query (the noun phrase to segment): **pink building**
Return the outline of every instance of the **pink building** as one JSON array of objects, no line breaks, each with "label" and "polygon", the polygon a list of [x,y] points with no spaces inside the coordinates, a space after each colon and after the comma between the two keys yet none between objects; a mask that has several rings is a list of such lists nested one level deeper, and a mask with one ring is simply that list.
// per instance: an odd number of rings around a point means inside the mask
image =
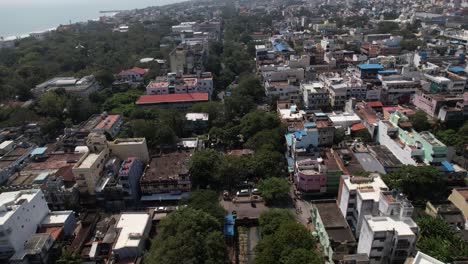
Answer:
[{"label": "pink building", "polygon": [[304,192],[326,192],[327,177],[326,172],[326,168],[319,160],[305,159],[296,162],[295,171],[295,182],[298,190]]},{"label": "pink building", "polygon": [[[455,109],[457,105],[464,102],[464,99],[462,95],[453,95],[431,94],[427,94],[424,93],[420,94],[416,94],[413,100],[413,104],[420,109],[430,116],[436,118],[438,118],[440,110],[443,108]],[[462,116],[463,114],[463,109],[459,109]]]}]

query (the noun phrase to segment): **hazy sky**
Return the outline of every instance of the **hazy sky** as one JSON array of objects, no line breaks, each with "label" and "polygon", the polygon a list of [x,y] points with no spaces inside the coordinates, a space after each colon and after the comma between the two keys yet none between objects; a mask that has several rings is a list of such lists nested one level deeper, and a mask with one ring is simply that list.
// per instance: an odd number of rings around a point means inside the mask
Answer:
[{"label": "hazy sky", "polygon": [[36,31],[41,31],[56,27],[61,24],[67,24],[70,20],[73,22],[86,21],[90,19],[95,19],[100,16],[99,11],[104,10],[122,10],[140,8],[162,5],[178,2],[182,2],[182,0],[0,0],[0,36],[15,36]]}]

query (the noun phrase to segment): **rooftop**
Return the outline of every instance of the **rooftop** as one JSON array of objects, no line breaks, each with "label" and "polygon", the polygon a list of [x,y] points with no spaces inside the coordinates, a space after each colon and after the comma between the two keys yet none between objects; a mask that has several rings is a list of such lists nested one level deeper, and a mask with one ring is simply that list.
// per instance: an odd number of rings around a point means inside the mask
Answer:
[{"label": "rooftop", "polygon": [[66,221],[70,216],[74,214],[73,211],[52,211],[44,218],[41,224],[43,225],[52,226],[60,226],[64,225]]},{"label": "rooftop", "polygon": [[128,247],[138,247],[144,238],[146,228],[150,223],[150,216],[146,213],[122,213],[116,225],[116,228],[120,229],[120,232],[116,242],[113,247],[113,249],[120,249]]},{"label": "rooftop", "polygon": [[411,230],[411,226],[407,223],[403,221],[399,221],[395,220],[390,217],[385,217],[381,216],[375,217],[369,216],[365,216],[365,221],[369,224],[370,228],[373,232],[388,231],[393,231],[397,232],[399,236],[413,236],[416,234]]},{"label": "rooftop", "polygon": [[359,192],[363,200],[368,200],[372,199],[378,201],[380,197],[380,190],[388,190],[387,185],[383,181],[380,176],[358,177],[350,177],[344,176],[344,183],[350,191],[353,190]]},{"label": "rooftop", "polygon": [[207,113],[188,113],[185,115],[185,119],[189,121],[208,121],[209,119],[209,114]]},{"label": "rooftop", "polygon": [[385,68],[380,64],[361,64],[357,66],[359,69],[364,70],[382,70]]},{"label": "rooftop", "polygon": [[335,200],[317,200],[312,202],[313,206],[319,211],[320,217],[325,228],[331,240],[336,242],[351,241],[349,242],[355,241],[354,237],[346,221],[341,213],[339,208]]},{"label": "rooftop", "polygon": [[185,93],[181,94],[175,94],[153,95],[144,95],[139,98],[136,103],[138,105],[156,104],[167,103],[176,103],[204,101],[208,101],[209,97],[208,93]]},{"label": "rooftop", "polygon": [[178,179],[180,174],[188,174],[187,164],[191,156],[191,152],[182,151],[180,152],[174,152],[167,154],[163,154],[157,157],[153,157],[151,161],[141,179],[141,183],[159,181],[159,180]]},{"label": "rooftop", "polygon": [[94,129],[102,129],[106,130],[112,128],[112,127],[115,123],[121,119],[121,116],[119,115],[108,115],[99,123],[98,123]]},{"label": "rooftop", "polygon": [[10,192],[4,192],[0,194],[0,225],[3,225],[18,208],[25,202],[29,202],[37,195],[42,192],[38,189],[31,189],[29,190],[25,190]]},{"label": "rooftop", "polygon": [[364,169],[365,171],[372,172],[376,172],[385,174],[386,172],[384,168],[380,162],[370,154],[366,152],[361,152],[363,153],[355,153],[355,155],[361,165]]}]

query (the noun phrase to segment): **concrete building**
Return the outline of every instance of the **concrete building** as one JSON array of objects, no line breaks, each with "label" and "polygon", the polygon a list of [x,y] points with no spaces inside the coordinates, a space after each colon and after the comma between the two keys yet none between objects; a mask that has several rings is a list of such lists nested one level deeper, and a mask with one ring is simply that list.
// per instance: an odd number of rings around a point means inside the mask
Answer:
[{"label": "concrete building", "polygon": [[207,113],[187,113],[185,116],[184,126],[184,130],[191,133],[197,133],[201,134],[207,132],[207,130],[209,126],[209,114]]},{"label": "concrete building", "polygon": [[356,237],[358,237],[364,220],[365,215],[379,215],[379,200],[381,191],[387,191],[388,188],[379,175],[375,174],[369,177],[351,177],[347,175],[342,175],[340,185],[341,187],[338,194],[338,203],[342,214],[346,219]]},{"label": "concrete building", "polygon": [[395,220],[391,217],[387,216],[374,216],[366,215],[364,219],[360,233],[357,251],[359,253],[364,253],[368,255],[371,264],[390,263],[404,263],[406,259],[414,253],[417,239],[417,228],[418,227],[404,221]]},{"label": "concrete building", "polygon": [[125,196],[124,199],[135,202],[139,200],[140,196],[140,179],[142,175],[144,167],[142,162],[138,159],[134,157],[129,157],[123,162],[119,171],[118,175],[119,181],[122,186],[123,192]]},{"label": "concrete building", "polygon": [[299,91],[299,86],[292,83],[288,81],[269,81],[269,80],[264,83],[266,96],[272,98],[276,98],[280,100],[286,100],[292,103],[299,103],[301,99]]},{"label": "concrete building", "polygon": [[408,117],[397,111],[391,115],[389,120],[379,120],[379,125],[377,141],[382,145],[385,145],[403,164],[410,165],[415,165],[424,162],[424,163],[436,166],[441,166],[443,162],[447,160],[447,147],[428,131],[424,131],[420,133],[416,132],[412,127],[411,123],[408,122]]},{"label": "concrete building", "polygon": [[400,75],[396,75],[384,76],[379,74],[379,78],[382,84],[382,89],[380,101],[384,103],[389,105],[396,104],[405,104],[410,103],[412,99],[420,87],[421,87],[420,82],[404,77]]},{"label": "concrete building", "polygon": [[295,166],[295,176],[294,180],[298,190],[304,193],[322,193],[326,192],[327,181],[326,170],[325,165],[321,163],[322,160],[305,159],[296,161]]},{"label": "concrete building", "polygon": [[25,245],[42,221],[47,215],[49,213],[49,209],[41,191],[36,189],[28,190],[0,193],[0,259],[7,263],[10,258],[15,255],[21,255]]},{"label": "concrete building", "polygon": [[341,113],[336,113],[334,112],[327,115],[333,124],[333,126],[341,128],[346,130],[350,127],[355,124],[361,123],[361,119],[357,114],[353,113],[345,113],[347,112]]},{"label": "concrete building", "polygon": [[448,201],[439,202],[437,203],[428,201],[426,204],[426,208],[425,210],[426,214],[431,216],[435,218],[439,218],[443,220],[448,224],[452,226],[456,230],[464,230],[466,220],[460,209],[457,208],[452,202]]},{"label": "concrete building", "polygon": [[150,160],[149,155],[148,147],[147,146],[147,142],[145,138],[119,138],[115,140],[107,143],[111,153],[116,156],[122,160],[126,160],[130,157],[135,157],[141,161],[145,164],[148,164]]},{"label": "concrete building", "polygon": [[198,39],[200,40],[188,41],[183,40],[169,55],[170,59],[170,66],[171,72],[183,74],[190,74],[195,73],[198,71],[202,71],[203,59],[207,54],[208,46],[208,39]]},{"label": "concrete building", "polygon": [[314,83],[307,84],[301,83],[300,87],[304,104],[308,109],[321,109],[324,107],[328,107],[329,103],[330,104],[329,100],[328,93],[324,87],[323,83],[319,82],[312,82]]},{"label": "concrete building", "polygon": [[338,110],[343,110],[347,101],[352,98],[354,98],[359,101],[362,100],[366,100],[367,96],[367,85],[360,79],[355,76],[348,73],[344,75],[341,75],[337,73],[325,73],[319,75],[319,79],[324,83],[325,88],[328,91],[330,99],[330,103],[333,109]]},{"label": "concrete building", "polygon": [[405,262],[405,264],[445,264],[445,263],[434,258],[428,255],[423,253],[420,251],[419,251],[415,254],[417,255],[413,258],[408,258]]},{"label": "concrete building", "polygon": [[454,188],[448,199],[450,201],[461,211],[465,219],[465,223],[467,222],[468,218],[468,189],[467,187],[463,188],[461,187],[457,187],[459,188]]},{"label": "concrete building", "polygon": [[179,94],[190,93],[208,93],[211,98],[214,89],[213,84],[213,78],[211,72],[204,72],[197,75],[185,75],[181,76],[174,73],[170,73],[165,77],[158,77],[155,81],[151,81],[146,88],[146,94],[149,95]]},{"label": "concrete building", "polygon": [[136,83],[142,82],[144,76],[148,71],[149,73],[149,69],[145,69],[137,67],[135,67],[131,69],[124,70],[117,74],[117,80],[121,82]]},{"label": "concrete building", "polygon": [[63,89],[67,92],[76,95],[86,97],[90,94],[99,90],[100,86],[93,75],[89,75],[81,78],[80,79],[72,77],[57,77],[40,84],[35,87],[32,92],[35,96],[39,96],[48,91],[53,91],[59,89]]},{"label": "concrete building", "polygon": [[312,208],[311,212],[312,218],[312,223],[314,227],[312,234],[319,242],[325,256],[329,259],[331,263],[338,263],[343,260],[345,256],[355,253],[357,244],[349,226],[340,211],[335,200],[316,200],[312,202]]},{"label": "concrete building", "polygon": [[433,118],[438,118],[444,121],[462,121],[466,118],[465,111],[465,101],[463,96],[459,95],[451,95],[435,94],[421,93],[415,95],[413,103],[416,107],[420,109]]},{"label": "concrete building", "polygon": [[142,255],[145,249],[145,243],[148,238],[151,227],[151,216],[147,213],[122,213],[120,216],[116,225],[116,229],[118,230],[118,236],[112,248],[112,254],[117,260],[121,260],[129,258],[133,259]]},{"label": "concrete building", "polygon": [[190,174],[188,170],[188,164],[192,151],[182,151],[162,155],[157,157],[153,157],[151,162],[146,168],[140,180],[140,185],[142,196],[141,201],[147,201],[174,200],[178,200],[186,196],[191,189],[191,183]]}]

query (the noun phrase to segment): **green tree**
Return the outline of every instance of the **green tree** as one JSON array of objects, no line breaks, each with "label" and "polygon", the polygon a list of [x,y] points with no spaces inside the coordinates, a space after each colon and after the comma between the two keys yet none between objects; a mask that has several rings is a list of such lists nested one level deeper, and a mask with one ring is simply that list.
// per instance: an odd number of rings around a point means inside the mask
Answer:
[{"label": "green tree", "polygon": [[202,189],[191,192],[190,197],[181,201],[180,205],[186,205],[192,209],[201,210],[209,214],[217,219],[220,224],[223,223],[226,212],[219,202],[219,196],[217,192],[210,190],[205,190]]},{"label": "green tree", "polygon": [[452,227],[448,225],[445,221],[439,218],[425,217],[420,217],[416,221],[420,230],[420,234],[419,239],[416,245],[419,250],[441,261],[449,263],[459,259],[462,259],[468,255],[468,244],[455,234]]},{"label": "green tree", "polygon": [[222,233],[220,232],[221,226],[218,220],[209,214],[201,210],[196,210],[189,208],[184,208],[170,214],[158,224],[158,234],[152,241],[150,250],[145,255],[145,263],[154,264],[162,263],[167,264],[179,264],[181,263],[194,264],[204,263],[209,264],[223,263],[225,257],[226,247]]},{"label": "green tree", "polygon": [[268,201],[272,202],[282,200],[288,197],[289,189],[289,185],[286,179],[282,178],[274,177],[270,177],[272,178],[263,179],[259,182],[258,187],[258,188],[261,193],[263,198]]},{"label": "green tree", "polygon": [[414,115],[412,115],[409,119],[412,124],[414,129],[419,132],[425,131],[429,130],[431,126],[430,127],[426,113],[421,110],[417,110]]},{"label": "green tree", "polygon": [[206,149],[201,151],[194,153],[190,161],[189,168],[193,182],[195,186],[205,187],[210,186],[219,187],[220,183],[219,169],[222,161],[222,157],[220,153],[212,149]]},{"label": "green tree", "polygon": [[267,129],[272,129],[280,126],[280,122],[276,114],[267,112],[261,110],[257,110],[249,113],[244,116],[240,122],[240,132],[244,137],[245,140],[251,137],[256,133],[262,130]]},{"label": "green tree", "polygon": [[263,238],[257,245],[255,249],[256,255],[254,262],[256,264],[261,264],[280,263],[289,263],[284,261],[288,261],[294,251],[300,249],[312,250],[316,242],[314,240],[310,233],[305,227],[298,223],[292,222],[287,222],[280,225],[280,226],[276,232]]},{"label": "green tree", "polygon": [[290,210],[284,209],[272,209],[262,213],[259,218],[260,230],[262,237],[273,234],[277,231],[282,224],[289,222],[296,222],[296,218]]},{"label": "green tree", "polygon": [[411,200],[421,204],[429,200],[431,201],[445,199],[447,192],[447,182],[441,176],[436,167],[428,166],[420,166],[404,165],[399,169],[383,176],[384,181],[388,184],[390,188],[396,188],[402,191]]},{"label": "green tree", "polygon": [[316,252],[309,249],[301,248],[297,249],[294,249],[290,254],[283,256],[282,255],[280,262],[284,264],[294,264],[298,263],[305,264],[313,264],[324,263],[324,260],[320,257],[319,253]]}]

